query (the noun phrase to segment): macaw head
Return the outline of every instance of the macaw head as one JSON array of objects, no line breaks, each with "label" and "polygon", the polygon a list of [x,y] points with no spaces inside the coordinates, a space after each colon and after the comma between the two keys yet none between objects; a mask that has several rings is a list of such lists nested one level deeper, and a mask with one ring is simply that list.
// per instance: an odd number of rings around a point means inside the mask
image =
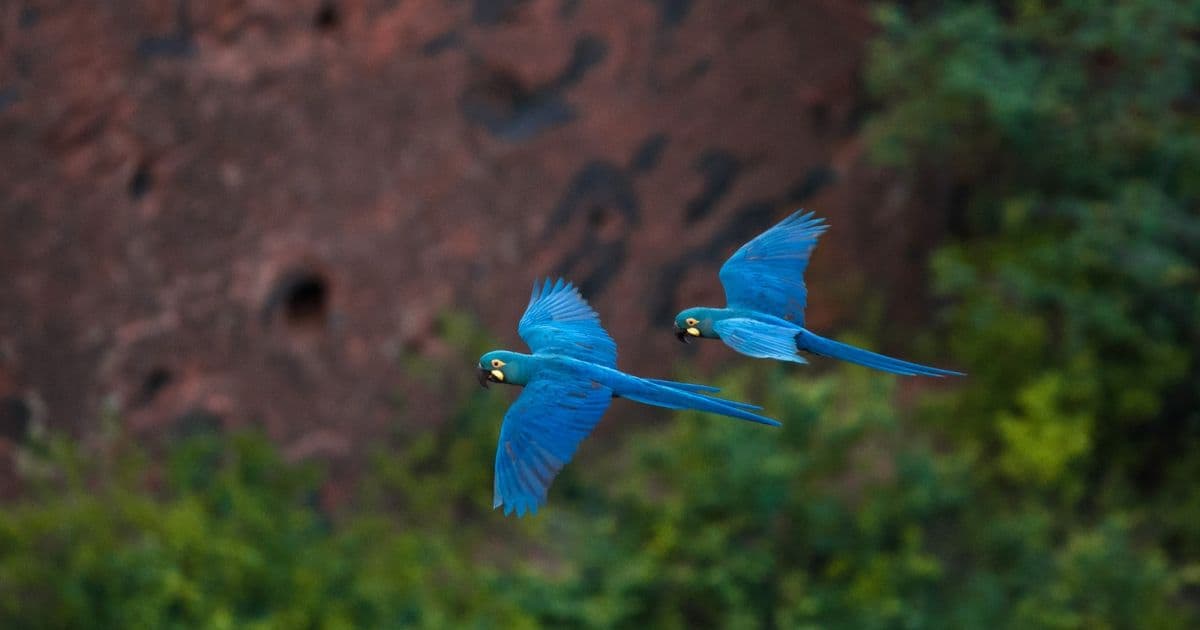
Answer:
[{"label": "macaw head", "polygon": [[514,352],[501,350],[495,350],[485,354],[480,358],[478,366],[478,376],[480,385],[486,388],[489,382],[516,385],[526,385],[530,376],[530,367],[528,363],[530,356]]},{"label": "macaw head", "polygon": [[675,334],[680,341],[686,343],[692,338],[720,338],[713,330],[714,317],[713,319],[712,309],[702,307],[688,308],[680,313],[675,317]]}]

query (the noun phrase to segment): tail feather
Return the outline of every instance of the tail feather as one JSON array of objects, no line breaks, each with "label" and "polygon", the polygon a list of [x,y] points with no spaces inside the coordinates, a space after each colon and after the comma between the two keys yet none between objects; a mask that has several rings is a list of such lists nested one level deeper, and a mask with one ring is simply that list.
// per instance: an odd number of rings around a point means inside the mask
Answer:
[{"label": "tail feather", "polygon": [[794,337],[798,349],[815,354],[851,362],[871,368],[901,375],[917,375],[937,377],[950,376],[965,376],[965,373],[926,366],[882,355],[816,335],[806,330],[802,330]]},{"label": "tail feather", "polygon": [[693,384],[660,379],[652,379],[648,378],[643,380],[645,380],[655,384],[694,393],[716,393],[720,391],[720,388],[701,384]]},{"label": "tail feather", "polygon": [[676,410],[689,409],[718,414],[762,424],[780,426],[779,421],[751,412],[759,408],[744,403],[711,397],[703,394],[690,392],[682,388],[673,387],[622,373],[623,379],[612,389],[619,397],[645,404]]},{"label": "tail feather", "polygon": [[[644,379],[657,385],[696,394],[713,394],[720,392],[720,388],[706,385],[687,383],[658,379]],[[754,411],[763,410],[762,406],[736,401],[725,399],[716,399],[723,403],[750,411]]]}]

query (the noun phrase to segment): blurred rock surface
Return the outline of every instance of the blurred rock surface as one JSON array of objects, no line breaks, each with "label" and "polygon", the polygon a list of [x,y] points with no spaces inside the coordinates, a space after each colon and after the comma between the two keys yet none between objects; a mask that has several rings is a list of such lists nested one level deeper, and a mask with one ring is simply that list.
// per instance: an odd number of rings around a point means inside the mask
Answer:
[{"label": "blurred rock surface", "polygon": [[[449,308],[471,312],[504,344],[517,345],[515,326],[534,277],[563,274],[581,285],[620,344],[623,368],[666,377],[663,356],[685,357],[668,328],[681,306],[722,300],[715,270],[740,243],[800,206],[816,210],[833,223],[812,264],[810,321],[819,329],[834,328],[852,315],[868,286],[883,293],[888,319],[919,320],[923,254],[938,237],[938,223],[913,206],[905,189],[865,163],[858,127],[866,106],[859,74],[871,26],[866,3],[806,1],[397,0],[16,2],[0,3],[0,391],[5,410],[0,442],[18,441],[34,407],[47,425],[86,434],[108,400],[139,430],[161,430],[202,417],[226,425],[260,424],[298,457],[320,452],[336,458],[393,429],[399,395],[412,422],[437,422],[460,388],[434,386],[405,372],[396,354],[405,347],[444,362],[447,348],[433,338],[436,316]],[[716,343],[689,356],[708,368],[733,357]]]}]

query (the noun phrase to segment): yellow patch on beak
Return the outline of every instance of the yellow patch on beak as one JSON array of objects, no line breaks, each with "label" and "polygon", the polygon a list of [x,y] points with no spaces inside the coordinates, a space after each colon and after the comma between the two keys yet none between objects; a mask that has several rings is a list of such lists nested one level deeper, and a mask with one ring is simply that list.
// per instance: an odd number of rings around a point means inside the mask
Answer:
[{"label": "yellow patch on beak", "polygon": [[497,369],[493,369],[490,373],[496,380],[502,382],[505,380],[505,376],[503,372]]},{"label": "yellow patch on beak", "polygon": [[688,327],[685,332],[690,335],[694,337],[700,337],[701,333],[698,328],[694,327]]}]

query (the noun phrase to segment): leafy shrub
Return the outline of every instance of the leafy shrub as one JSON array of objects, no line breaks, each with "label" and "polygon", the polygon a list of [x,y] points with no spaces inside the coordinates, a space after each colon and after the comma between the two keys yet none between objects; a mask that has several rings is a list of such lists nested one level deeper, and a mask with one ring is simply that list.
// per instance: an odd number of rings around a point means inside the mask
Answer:
[{"label": "leafy shrub", "polygon": [[552,502],[537,518],[518,521],[489,510],[490,464],[500,403],[482,393],[470,397],[456,421],[377,462],[355,506],[330,515],[313,498],[323,475],[313,466],[284,462],[266,439],[254,434],[194,436],[174,446],[161,469],[121,436],[98,459],[59,439],[29,459],[37,481],[28,498],[0,512],[0,622],[6,627],[595,627],[696,627],[947,628],[970,627],[1185,627],[1170,606],[1179,584],[1161,555],[1141,550],[1129,520],[1112,517],[1059,538],[1051,516],[1042,510],[988,511],[970,454],[939,455],[919,438],[898,449],[906,429],[891,404],[894,380],[854,367],[818,380],[798,379],[787,369],[755,367],[726,377],[727,392],[755,389],[786,425],[778,430],[717,417],[682,412],[667,426],[623,433],[616,454],[589,443],[552,492]]},{"label": "leafy shrub", "polygon": [[1200,582],[1200,277],[1200,122],[1196,108],[1200,6],[1183,0],[966,2],[918,2],[884,7],[867,74],[878,105],[866,128],[879,156],[915,178],[934,176],[951,181],[954,239],[932,258],[936,287],[948,303],[945,339],[971,376],[925,396],[913,413],[895,406],[894,378],[847,366],[825,375],[746,361],[720,377],[728,394],[761,402],[785,424],[781,430],[692,413],[587,441],[552,489],[550,505],[533,519],[506,519],[490,509],[492,453],[507,397],[458,389],[452,371],[487,343],[468,317],[447,317],[441,330],[464,357],[421,367],[429,383],[464,401],[457,415],[435,431],[404,432],[375,453],[353,502],[331,514],[316,500],[325,476],[316,466],[285,461],[261,435],[198,434],[155,454],[114,429],[96,448],[49,437],[21,454],[27,496],[0,509],[0,628],[766,627],[815,628],[1187,628],[1200,624],[1194,593]]}]

